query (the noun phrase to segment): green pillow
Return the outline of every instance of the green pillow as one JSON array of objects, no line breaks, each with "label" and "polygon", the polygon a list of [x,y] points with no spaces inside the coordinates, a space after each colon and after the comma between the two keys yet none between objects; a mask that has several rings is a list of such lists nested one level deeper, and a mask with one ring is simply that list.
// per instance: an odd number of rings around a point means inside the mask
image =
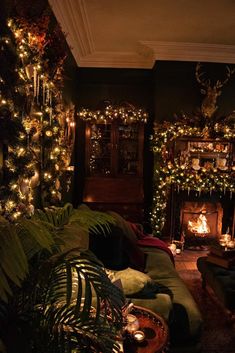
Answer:
[{"label": "green pillow", "polygon": [[124,294],[128,297],[133,296],[136,298],[146,298],[155,297],[155,293],[159,292],[158,291],[158,285],[146,274],[128,267],[128,268],[125,269],[120,271],[113,272],[111,278],[112,282],[114,282],[120,280],[122,285],[122,287]]}]

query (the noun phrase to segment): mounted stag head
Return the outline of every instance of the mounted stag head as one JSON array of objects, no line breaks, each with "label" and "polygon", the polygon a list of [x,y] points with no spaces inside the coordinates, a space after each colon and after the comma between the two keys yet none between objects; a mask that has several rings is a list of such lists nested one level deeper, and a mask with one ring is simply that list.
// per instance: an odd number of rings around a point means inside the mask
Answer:
[{"label": "mounted stag head", "polygon": [[205,72],[201,72],[201,63],[197,63],[195,75],[197,80],[201,85],[203,88],[201,89],[201,93],[205,95],[205,97],[202,102],[201,107],[201,111],[204,117],[207,118],[211,118],[213,114],[214,114],[218,107],[216,106],[217,98],[219,95],[220,97],[222,87],[227,83],[231,76],[235,71],[235,69],[232,69],[228,66],[226,66],[226,70],[227,72],[224,81],[219,81],[218,79],[214,85],[212,85],[209,79],[207,79],[203,78]]}]

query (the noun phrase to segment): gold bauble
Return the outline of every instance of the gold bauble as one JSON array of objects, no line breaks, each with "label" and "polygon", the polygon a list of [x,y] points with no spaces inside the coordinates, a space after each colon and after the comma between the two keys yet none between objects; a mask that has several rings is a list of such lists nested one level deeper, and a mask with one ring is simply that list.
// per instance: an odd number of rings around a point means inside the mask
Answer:
[{"label": "gold bauble", "polygon": [[48,130],[45,131],[45,135],[48,137],[50,137],[54,134],[53,133],[52,131],[48,129]]}]

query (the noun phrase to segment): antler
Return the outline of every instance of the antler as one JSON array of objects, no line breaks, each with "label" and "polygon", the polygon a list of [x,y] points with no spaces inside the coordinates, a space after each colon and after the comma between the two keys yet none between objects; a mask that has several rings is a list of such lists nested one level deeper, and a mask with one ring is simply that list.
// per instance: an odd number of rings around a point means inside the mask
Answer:
[{"label": "antler", "polygon": [[205,80],[205,79],[202,80],[201,78],[204,74],[204,72],[201,72],[201,66],[202,66],[200,62],[198,62],[196,66],[196,69],[195,74],[196,78],[199,83],[200,84],[204,87],[206,87],[210,86],[210,81],[209,79]]},{"label": "antler", "polygon": [[232,69],[228,66],[226,66],[227,73],[225,78],[223,81],[217,80],[217,81],[214,85],[212,84],[211,83],[209,79],[206,80],[201,77],[205,74],[201,72],[201,63],[198,62],[196,66],[195,75],[197,80],[202,86],[201,93],[205,95],[205,97],[202,102],[201,107],[201,111],[204,117],[209,118],[214,114],[217,109],[216,103],[217,101],[217,97],[220,96],[221,92],[221,88],[227,83],[231,76],[235,71],[235,68]]},{"label": "antler", "polygon": [[220,80],[217,81],[215,86],[218,88],[222,88],[228,81],[232,75],[235,71],[235,68],[232,69],[228,66],[226,66],[227,73],[226,75],[226,79],[225,77],[224,81],[220,81]]}]

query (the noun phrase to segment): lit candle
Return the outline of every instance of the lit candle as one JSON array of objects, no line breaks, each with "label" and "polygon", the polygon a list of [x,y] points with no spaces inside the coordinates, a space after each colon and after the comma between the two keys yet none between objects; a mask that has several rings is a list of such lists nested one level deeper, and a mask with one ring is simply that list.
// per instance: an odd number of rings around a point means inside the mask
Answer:
[{"label": "lit candle", "polygon": [[133,336],[136,341],[141,342],[145,339],[145,335],[143,331],[138,330],[134,332]]},{"label": "lit candle", "polygon": [[227,244],[228,248],[232,248],[231,249],[235,247],[235,242],[232,240],[228,241]]},{"label": "lit candle", "polygon": [[127,324],[126,328],[128,332],[132,333],[138,330],[139,328],[139,322],[136,316],[131,314],[127,314],[126,318],[127,320]]},{"label": "lit candle", "polygon": [[171,251],[174,256],[176,253],[176,244],[172,243],[167,247],[171,250]]}]

